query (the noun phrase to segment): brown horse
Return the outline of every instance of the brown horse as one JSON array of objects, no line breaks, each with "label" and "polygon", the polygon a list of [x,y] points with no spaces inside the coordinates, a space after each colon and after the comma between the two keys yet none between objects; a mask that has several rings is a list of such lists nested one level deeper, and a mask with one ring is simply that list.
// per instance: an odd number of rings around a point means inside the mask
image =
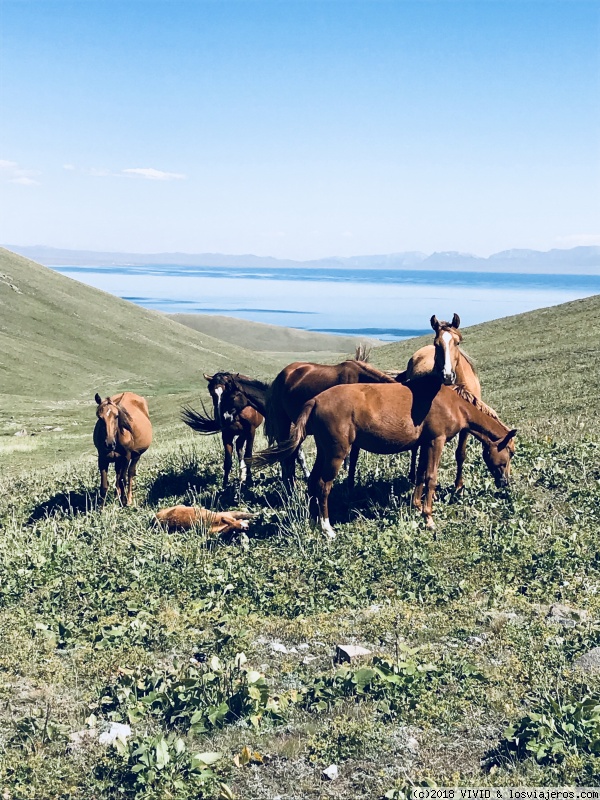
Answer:
[{"label": "brown horse", "polygon": [[102,400],[98,392],[95,396],[97,421],[94,429],[93,440],[98,453],[98,464],[101,476],[100,495],[104,504],[108,488],[108,465],[114,462],[116,474],[116,492],[123,506],[131,505],[133,501],[133,484],[139,459],[152,443],[152,427],[149,417],[147,401],[139,395],[127,391]]},{"label": "brown horse", "polygon": [[[460,316],[455,313],[451,322],[439,321],[435,315],[431,316],[430,323],[435,333],[434,343],[418,349],[409,360],[406,371],[398,375],[396,379],[404,384],[425,376],[437,375],[444,384],[461,386],[477,398],[481,400],[481,386],[472,360],[460,347],[463,337],[459,330]],[[463,487],[463,466],[466,458],[468,431],[462,430],[459,435],[455,458],[457,466],[455,481],[455,490],[460,491]],[[417,449],[412,452],[409,478],[414,484],[416,479]]]},{"label": "brown horse", "polygon": [[[297,418],[306,402],[333,386],[344,384],[373,383],[394,383],[394,379],[364,361],[354,358],[335,365],[327,365],[305,362],[295,362],[285,367],[276,377],[271,385],[267,396],[265,429],[270,444],[281,443],[289,438],[292,424]],[[283,478],[288,484],[292,484],[294,479],[294,458],[288,458],[282,461]],[[348,482],[350,489],[353,485],[358,451],[350,459]],[[298,451],[293,454],[299,459],[307,478],[308,473],[302,452]]]},{"label": "brown horse", "polygon": [[433,528],[432,507],[438,468],[444,444],[462,430],[466,430],[482,442],[484,459],[498,487],[507,486],[516,430],[510,430],[495,417],[488,414],[486,405],[461,388],[442,386],[436,378],[430,378],[411,384],[334,386],[304,404],[290,439],[281,446],[270,448],[256,456],[257,463],[272,463],[291,457],[308,434],[314,435],[317,446],[317,456],[309,481],[309,496],[316,501],[322,530],[330,536],[336,535],[329,521],[328,498],[332,484],[345,457],[359,448],[378,454],[391,454],[421,447],[412,505],[422,510],[428,528]]},{"label": "brown horse", "polygon": [[169,531],[188,530],[196,525],[203,526],[209,534],[214,535],[223,533],[227,534],[234,530],[243,531],[247,530],[249,526],[248,520],[252,519],[254,515],[250,513],[237,511],[214,511],[201,507],[191,507],[178,505],[160,510],[155,514],[155,519]]},{"label": "brown horse", "polygon": [[[223,490],[227,487],[233,461],[233,450],[235,445],[240,468],[240,484],[251,478],[248,460],[252,454],[256,430],[263,422],[263,414],[256,409],[256,405],[266,393],[267,385],[243,375],[222,372],[211,375],[204,374],[213,403],[214,417],[210,417],[203,407],[204,414],[187,407],[182,410],[182,420],[194,430],[202,434],[213,434],[220,431],[224,447],[223,482]],[[254,404],[250,402],[249,394],[253,399]]]}]

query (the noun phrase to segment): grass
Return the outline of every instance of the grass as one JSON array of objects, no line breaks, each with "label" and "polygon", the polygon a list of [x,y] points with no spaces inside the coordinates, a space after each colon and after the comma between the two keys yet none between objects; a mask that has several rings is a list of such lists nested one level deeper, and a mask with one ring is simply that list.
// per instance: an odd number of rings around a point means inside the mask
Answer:
[{"label": "grass", "polygon": [[[320,354],[324,352],[330,354],[343,351],[354,352],[357,345],[365,342],[365,337],[339,336],[255,322],[219,315],[178,313],[169,315],[169,318],[200,332],[207,333],[221,340],[234,344],[251,341],[254,349],[261,352],[278,354],[299,352]],[[378,339],[369,339],[368,344],[382,344]]]},{"label": "grass", "polygon": [[[95,507],[98,478],[89,454],[92,419],[68,428],[69,398],[53,400],[64,427],[53,441],[64,448],[59,460],[51,450],[4,450],[0,494],[0,786],[6,799],[160,798],[403,798],[412,785],[495,786],[599,785],[600,768],[596,751],[600,679],[579,675],[572,661],[600,642],[600,441],[595,428],[599,407],[591,375],[597,374],[598,297],[466,330],[466,347],[477,359],[486,399],[520,430],[511,495],[496,492],[474,443],[470,444],[464,496],[452,495],[453,447],[444,452],[435,514],[438,527],[436,540],[408,506],[407,455],[384,458],[361,453],[357,491],[350,500],[340,479],[331,494],[331,513],[339,536],[330,542],[309,524],[302,482],[292,498],[284,498],[276,470],[258,474],[252,487],[220,493],[221,455],[218,439],[195,437],[176,421],[181,393],[157,390],[152,406],[158,438],[140,463],[137,508]],[[152,511],[177,502],[195,502],[217,508],[245,507],[257,513],[247,537],[208,540],[201,530],[169,535],[152,524]],[[374,657],[345,668],[333,663],[337,643],[366,645]],[[566,628],[546,616],[555,601],[589,612],[587,618]],[[418,342],[378,347],[376,363],[398,368]],[[105,730],[113,721],[131,725],[132,739],[101,746],[94,732]],[[323,783],[320,772],[333,761],[340,768],[337,781]],[[24,447],[32,437],[5,437],[0,441]]]}]

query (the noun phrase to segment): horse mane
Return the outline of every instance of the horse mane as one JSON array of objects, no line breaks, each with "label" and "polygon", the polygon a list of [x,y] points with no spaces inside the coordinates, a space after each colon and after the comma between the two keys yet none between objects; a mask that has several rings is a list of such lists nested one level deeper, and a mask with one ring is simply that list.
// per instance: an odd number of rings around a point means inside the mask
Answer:
[{"label": "horse mane", "polygon": [[358,365],[362,372],[362,373],[367,375],[373,379],[371,382],[378,383],[392,383],[396,381],[390,375],[363,361],[355,359],[351,360]]},{"label": "horse mane", "polygon": [[370,361],[369,360],[372,348],[364,343],[360,343],[356,348],[355,353],[353,360],[366,363]]},{"label": "horse mane", "polygon": [[126,430],[133,434],[133,421],[128,411],[121,405],[117,403],[116,406],[118,410],[118,423],[120,431]]},{"label": "horse mane", "polygon": [[459,346],[459,351],[466,361],[476,374],[477,374],[477,372],[474,359]]},{"label": "horse mane", "polygon": [[254,379],[238,373],[230,376],[239,392],[245,395],[251,405],[260,413],[264,416],[270,384],[258,379]]},{"label": "horse mane", "polygon": [[478,398],[472,393],[460,385],[455,384],[448,387],[465,400],[474,406],[479,410],[502,424],[502,423],[496,411]]}]

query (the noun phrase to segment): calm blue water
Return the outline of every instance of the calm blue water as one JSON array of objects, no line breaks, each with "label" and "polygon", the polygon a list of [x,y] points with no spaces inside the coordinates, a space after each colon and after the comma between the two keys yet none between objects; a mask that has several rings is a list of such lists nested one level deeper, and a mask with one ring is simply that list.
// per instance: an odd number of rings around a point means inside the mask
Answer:
[{"label": "calm blue water", "polygon": [[429,331],[429,318],[434,313],[441,319],[448,319],[458,312],[464,326],[600,293],[600,276],[578,275],[541,275],[494,273],[436,272],[408,270],[293,268],[288,269],[188,267],[166,265],[152,266],[80,267],[53,267],[59,272],[145,307],[171,313],[215,313],[256,321],[316,331],[371,336],[393,340]]}]

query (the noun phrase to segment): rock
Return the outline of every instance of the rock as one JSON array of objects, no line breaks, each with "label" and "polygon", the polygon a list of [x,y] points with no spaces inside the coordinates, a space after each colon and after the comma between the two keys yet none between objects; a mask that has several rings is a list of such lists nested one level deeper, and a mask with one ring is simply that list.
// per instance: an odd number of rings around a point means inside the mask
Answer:
[{"label": "rock", "polygon": [[600,673],[600,647],[595,647],[574,661],[574,666],[579,669],[588,674],[595,674]]},{"label": "rock", "polygon": [[410,737],[407,741],[407,748],[412,754],[416,754],[417,753],[419,748],[419,744],[418,740],[414,737]]},{"label": "rock", "polygon": [[371,655],[371,651],[366,648],[356,645],[342,645],[338,644],[336,648],[335,660],[338,662],[349,662],[355,659],[366,656]]},{"label": "rock", "polygon": [[21,429],[23,430],[18,431],[13,434],[15,437],[19,437],[26,436],[28,435],[26,430],[25,429]]},{"label": "rock", "polygon": [[563,625],[565,627],[574,627],[576,624],[587,621],[589,615],[587,611],[573,608],[559,603],[555,603],[550,608],[546,617],[550,623]]},{"label": "rock", "polygon": [[307,643],[302,643],[298,645],[298,649],[301,650],[308,650],[309,648],[309,644]]},{"label": "rock", "polygon": [[74,751],[80,749],[86,740],[93,741],[98,737],[98,731],[94,728],[88,728],[82,730],[73,732],[69,734],[70,746],[69,744],[70,749]]},{"label": "rock", "polygon": [[283,654],[287,654],[289,652],[288,651],[287,647],[283,644],[279,642],[272,642],[270,646],[271,651],[274,652],[279,652]]},{"label": "rock", "polygon": [[323,770],[321,776],[323,780],[332,781],[338,779],[338,768],[336,764],[331,764],[330,766]]},{"label": "rock", "polygon": [[302,660],[303,665],[307,665],[318,658],[317,656],[311,655],[306,655]]},{"label": "rock", "polygon": [[127,724],[112,722],[108,731],[106,731],[100,735],[98,739],[99,743],[106,745],[113,744],[118,739],[124,742],[132,735],[131,727]]},{"label": "rock", "polygon": [[475,647],[479,647],[483,645],[486,637],[485,634],[474,636],[476,635],[470,636],[466,639],[467,643]]}]

